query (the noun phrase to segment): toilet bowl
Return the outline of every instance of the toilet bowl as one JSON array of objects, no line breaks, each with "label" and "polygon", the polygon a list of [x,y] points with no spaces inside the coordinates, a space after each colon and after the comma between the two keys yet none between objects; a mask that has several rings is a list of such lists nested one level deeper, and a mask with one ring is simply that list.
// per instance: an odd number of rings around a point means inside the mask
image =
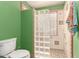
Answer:
[{"label": "toilet bowl", "polygon": [[8,39],[0,41],[0,57],[3,58],[30,58],[30,52],[28,50],[20,49],[16,50],[16,38],[10,38],[12,39]]}]

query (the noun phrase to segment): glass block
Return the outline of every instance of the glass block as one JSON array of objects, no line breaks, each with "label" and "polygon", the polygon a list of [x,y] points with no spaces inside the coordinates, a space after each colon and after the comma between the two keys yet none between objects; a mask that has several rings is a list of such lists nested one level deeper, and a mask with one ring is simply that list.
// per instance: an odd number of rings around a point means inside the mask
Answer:
[{"label": "glass block", "polygon": [[36,37],[36,41],[39,41],[39,37]]},{"label": "glass block", "polygon": [[40,52],[41,50],[43,53],[44,49],[45,48],[40,48]]},{"label": "glass block", "polygon": [[44,46],[44,43],[40,43],[40,46]]},{"label": "glass block", "polygon": [[35,47],[35,50],[38,51],[40,50],[39,47]]},{"label": "glass block", "polygon": [[49,38],[45,38],[45,42],[50,42],[50,39]]},{"label": "glass block", "polygon": [[39,46],[39,42],[35,42],[35,45],[38,46]]},{"label": "glass block", "polygon": [[43,36],[45,34],[42,32],[41,31],[40,36]]},{"label": "glass block", "polygon": [[45,43],[45,47],[50,47],[50,43]]},{"label": "glass block", "polygon": [[42,37],[40,37],[40,41],[44,41],[44,38]]},{"label": "glass block", "polygon": [[35,56],[39,56],[40,55],[38,51],[37,53],[36,51]]},{"label": "glass block", "polygon": [[50,53],[50,50],[48,49],[44,49],[44,51]]},{"label": "glass block", "polygon": [[36,35],[39,35],[39,32],[36,32]]}]

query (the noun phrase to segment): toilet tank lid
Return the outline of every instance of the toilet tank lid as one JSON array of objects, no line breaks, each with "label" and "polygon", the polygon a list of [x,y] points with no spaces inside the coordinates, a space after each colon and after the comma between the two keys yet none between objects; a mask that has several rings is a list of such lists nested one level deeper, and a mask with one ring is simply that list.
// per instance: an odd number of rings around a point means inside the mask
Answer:
[{"label": "toilet tank lid", "polygon": [[27,50],[17,50],[15,51],[14,51],[11,53],[7,55],[7,57],[14,58],[21,58],[25,56],[30,55],[30,52]]},{"label": "toilet tank lid", "polygon": [[17,38],[9,38],[11,39],[0,40],[0,44],[1,43],[12,41],[16,41]]}]

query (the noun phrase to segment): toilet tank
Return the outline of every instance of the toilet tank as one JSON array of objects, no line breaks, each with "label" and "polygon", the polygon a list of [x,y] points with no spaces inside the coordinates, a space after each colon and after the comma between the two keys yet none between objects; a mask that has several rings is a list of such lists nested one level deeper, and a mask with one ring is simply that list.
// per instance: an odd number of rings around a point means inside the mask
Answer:
[{"label": "toilet tank", "polygon": [[13,51],[16,49],[16,38],[10,38],[12,39],[1,40],[0,43],[0,56],[4,56]]}]

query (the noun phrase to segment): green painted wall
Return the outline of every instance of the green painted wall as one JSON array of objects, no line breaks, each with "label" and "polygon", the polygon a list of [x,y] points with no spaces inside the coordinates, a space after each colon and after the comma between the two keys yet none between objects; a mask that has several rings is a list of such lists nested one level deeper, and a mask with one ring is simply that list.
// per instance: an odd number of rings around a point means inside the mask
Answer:
[{"label": "green painted wall", "polygon": [[[79,31],[75,33],[73,41],[73,57],[79,58]],[[79,2],[77,0],[76,4],[77,4],[76,9],[78,16],[77,14],[78,18],[78,25],[79,23]]]},{"label": "green painted wall", "polygon": [[13,2],[8,1],[2,2],[4,1],[0,1],[0,40],[2,40],[16,37],[18,38],[17,45],[19,46],[17,48],[21,47],[20,46],[20,2],[16,2],[12,1]]},{"label": "green painted wall", "polygon": [[78,58],[79,58],[79,32],[78,32],[76,33],[75,33],[73,41],[73,57]]},{"label": "green painted wall", "polygon": [[21,16],[22,14],[21,19],[22,19],[21,22],[22,23],[21,28],[22,28],[21,31],[21,47],[22,49],[26,49],[30,51],[32,54],[33,50],[33,10],[31,9],[23,11],[22,12]]}]

